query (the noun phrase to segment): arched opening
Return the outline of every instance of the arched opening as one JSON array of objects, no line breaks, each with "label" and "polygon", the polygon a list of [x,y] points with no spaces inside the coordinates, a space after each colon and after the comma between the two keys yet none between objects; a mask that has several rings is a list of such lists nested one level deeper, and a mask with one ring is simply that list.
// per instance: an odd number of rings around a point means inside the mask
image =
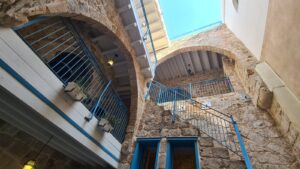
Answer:
[{"label": "arched opening", "polygon": [[131,99],[130,74],[128,70],[131,64],[128,54],[120,49],[121,44],[117,39],[102,31],[91,26],[86,22],[63,17],[47,17],[36,19],[23,26],[14,29],[26,43],[60,80],[63,82],[64,86],[74,85],[80,88],[80,92],[75,97],[82,102],[85,106],[92,114],[88,119],[89,120],[94,116],[99,120],[104,119],[109,120],[113,128],[111,133],[121,142],[124,140],[125,132],[128,122]]},{"label": "arched opening", "polygon": [[233,88],[227,74],[224,70],[224,59],[229,58],[221,53],[205,50],[186,50],[184,49],[180,52],[177,51],[165,57],[168,57],[162,60],[159,64],[156,70],[156,75],[155,80],[160,82],[170,87],[175,87],[180,88],[188,93],[193,97],[200,97],[209,96],[228,93],[233,91]]}]

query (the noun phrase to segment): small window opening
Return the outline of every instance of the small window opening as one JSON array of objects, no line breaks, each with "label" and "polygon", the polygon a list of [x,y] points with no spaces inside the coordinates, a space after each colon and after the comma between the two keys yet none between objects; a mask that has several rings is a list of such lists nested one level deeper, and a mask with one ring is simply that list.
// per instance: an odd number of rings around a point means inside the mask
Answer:
[{"label": "small window opening", "polygon": [[236,11],[238,11],[239,1],[240,0],[232,0],[233,5]]}]

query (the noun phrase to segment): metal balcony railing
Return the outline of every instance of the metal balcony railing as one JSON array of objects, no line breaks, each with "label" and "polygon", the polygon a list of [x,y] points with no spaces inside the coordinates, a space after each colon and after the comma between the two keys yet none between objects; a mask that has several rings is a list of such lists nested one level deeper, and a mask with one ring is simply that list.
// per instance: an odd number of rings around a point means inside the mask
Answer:
[{"label": "metal balcony railing", "polygon": [[221,78],[209,80],[205,80],[197,82],[191,83],[186,84],[178,86],[180,88],[184,90],[186,94],[191,96],[191,98],[203,97],[207,96],[211,96],[220,94],[224,94],[232,92],[234,92],[234,89],[228,77],[223,77]]},{"label": "metal balcony railing", "polygon": [[151,31],[150,24],[148,19],[147,12],[145,7],[144,0],[140,0],[140,2],[142,9],[145,21],[144,25],[145,23],[146,29],[144,31],[143,40],[146,44],[146,45],[148,52],[148,53],[151,63],[150,67],[153,72],[154,75],[157,64],[158,60],[157,59],[156,51],[153,40]]},{"label": "metal balcony railing", "polygon": [[81,101],[90,112],[89,117],[85,117],[88,121],[95,117],[99,120],[103,118],[111,119],[114,121],[112,134],[118,141],[123,142],[126,127],[128,122],[128,111],[126,106],[112,87],[104,72],[93,54],[88,48],[70,19],[53,17],[51,18],[43,18],[37,19],[19,27],[15,28],[15,30],[24,41],[48,67],[62,82],[66,87],[70,81],[78,85],[83,95],[83,99]]},{"label": "metal balcony railing", "polygon": [[172,115],[173,122],[176,120],[180,120],[188,122],[194,126],[202,133],[213,139],[217,142],[222,145],[235,154],[243,158],[245,162],[247,169],[253,169],[241,135],[237,124],[232,115],[228,115],[221,112],[210,107],[195,100],[191,99],[191,94],[183,88],[178,87],[174,88],[170,88],[158,82],[154,81],[150,81],[149,86],[148,92],[146,96],[146,99],[150,97],[151,100],[155,101],[157,105],[163,106],[165,110],[170,110]]}]

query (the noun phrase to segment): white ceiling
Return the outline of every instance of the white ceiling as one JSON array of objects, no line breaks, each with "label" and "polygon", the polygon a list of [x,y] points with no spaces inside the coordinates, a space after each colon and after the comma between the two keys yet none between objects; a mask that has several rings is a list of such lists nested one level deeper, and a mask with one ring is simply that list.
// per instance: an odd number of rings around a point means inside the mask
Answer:
[{"label": "white ceiling", "polygon": [[[165,48],[169,46],[169,41],[166,30],[165,26],[158,1],[156,0],[144,0],[144,5],[147,15],[154,45],[156,50],[159,50]],[[139,18],[141,22],[141,23],[145,24],[145,20],[142,8],[140,2],[140,0],[135,0],[135,5],[138,11]],[[149,39],[147,42],[147,48],[151,48]],[[142,31],[146,32],[146,27],[144,26]]]}]

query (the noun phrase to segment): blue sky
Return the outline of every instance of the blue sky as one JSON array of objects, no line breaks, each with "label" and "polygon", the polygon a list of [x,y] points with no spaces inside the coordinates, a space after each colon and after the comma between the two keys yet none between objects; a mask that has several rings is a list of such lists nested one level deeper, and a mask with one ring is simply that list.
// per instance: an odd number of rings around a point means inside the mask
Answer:
[{"label": "blue sky", "polygon": [[213,24],[222,20],[221,15],[221,0],[159,0],[160,6],[163,12],[163,15],[167,30],[170,40],[174,40],[184,36],[186,36],[194,33],[203,31],[202,27]]}]

